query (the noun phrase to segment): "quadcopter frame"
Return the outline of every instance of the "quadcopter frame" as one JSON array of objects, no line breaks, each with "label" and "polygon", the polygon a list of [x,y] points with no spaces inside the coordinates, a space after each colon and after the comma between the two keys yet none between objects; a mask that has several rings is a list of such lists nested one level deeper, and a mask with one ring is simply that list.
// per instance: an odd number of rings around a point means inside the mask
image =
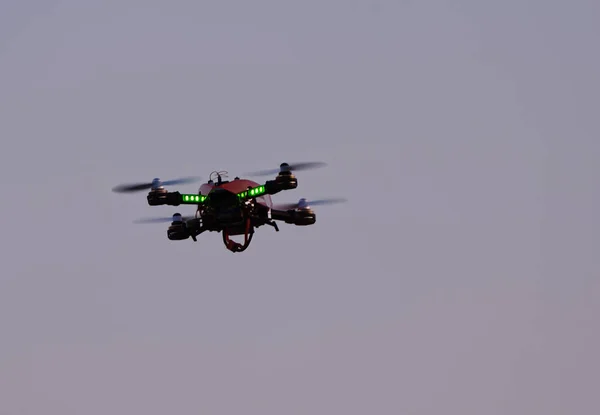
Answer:
[{"label": "quadcopter frame", "polygon": [[[167,232],[169,240],[184,240],[190,238],[195,242],[200,234],[207,231],[212,232],[222,232],[223,242],[227,249],[233,252],[242,252],[249,247],[256,228],[266,225],[274,227],[278,231],[277,221],[298,226],[306,226],[314,224],[316,220],[315,212],[309,206],[300,206],[295,209],[284,210],[272,209],[264,200],[264,196],[270,196],[286,190],[296,189],[298,184],[296,177],[288,170],[282,169],[275,179],[267,181],[262,185],[254,186],[236,194],[241,206],[241,221],[239,217],[230,223],[222,218],[217,218],[207,202],[210,195],[194,194],[183,194],[177,191],[169,192],[161,186],[153,189],[148,193],[147,199],[149,206],[168,205],[172,206],[187,205],[197,205],[196,213],[194,218],[184,219],[179,213],[173,214],[173,220]],[[244,235],[244,243],[239,243],[229,238],[236,235]],[[219,175],[217,187],[222,183]]]}]

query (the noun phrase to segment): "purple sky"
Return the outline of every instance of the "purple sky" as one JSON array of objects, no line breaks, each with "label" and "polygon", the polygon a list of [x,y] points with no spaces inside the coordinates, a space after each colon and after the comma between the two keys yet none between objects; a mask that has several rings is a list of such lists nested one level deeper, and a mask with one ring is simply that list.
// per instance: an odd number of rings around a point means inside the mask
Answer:
[{"label": "purple sky", "polygon": [[[0,171],[5,179],[2,200],[0,299],[0,415],[213,414],[240,415],[372,414],[451,415],[595,415],[599,413],[600,288],[599,223],[600,96],[599,1],[409,1],[307,0],[153,1],[5,1],[0,5]],[[329,168],[298,174],[299,189],[274,197],[278,203],[301,198],[348,197],[349,204],[318,209],[315,227],[260,229],[248,251],[235,255],[225,249],[218,234],[205,235],[196,243],[167,241],[165,225],[133,225],[133,219],[193,209],[146,206],[145,194],[124,197],[109,191],[117,183],[230,171],[230,176],[303,160],[327,161]]]}]

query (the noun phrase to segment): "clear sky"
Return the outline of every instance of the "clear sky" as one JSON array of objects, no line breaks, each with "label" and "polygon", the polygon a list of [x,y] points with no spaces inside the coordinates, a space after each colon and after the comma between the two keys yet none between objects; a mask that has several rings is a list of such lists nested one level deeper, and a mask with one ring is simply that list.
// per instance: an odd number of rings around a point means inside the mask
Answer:
[{"label": "clear sky", "polygon": [[[0,172],[5,181],[2,193],[0,299],[0,415],[212,414],[235,415],[377,414],[446,415],[594,415],[599,413],[600,351],[599,214],[600,4],[597,0],[417,1],[302,0],[157,1],[7,0],[0,4]],[[329,168],[299,173],[299,189],[275,197],[276,203],[323,197],[348,197],[349,204],[319,208],[315,227],[260,229],[247,252],[235,255],[225,249],[218,234],[205,235],[196,242],[168,242],[165,225],[133,225],[133,219],[192,209],[146,206],[145,194],[120,196],[109,191],[117,183],[209,173],[216,169],[236,174],[302,160],[328,161]]]}]

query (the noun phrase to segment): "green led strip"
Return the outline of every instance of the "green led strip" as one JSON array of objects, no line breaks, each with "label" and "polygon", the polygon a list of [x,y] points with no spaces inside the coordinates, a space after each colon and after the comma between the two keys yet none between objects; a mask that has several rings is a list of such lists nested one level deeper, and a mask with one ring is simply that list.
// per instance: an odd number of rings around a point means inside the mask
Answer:
[{"label": "green led strip", "polygon": [[203,195],[193,194],[183,194],[182,193],[181,198],[182,203],[195,204],[203,203],[206,199],[207,196]]},{"label": "green led strip", "polygon": [[260,196],[265,194],[266,192],[265,187],[266,186],[262,185],[254,188],[249,189],[246,191],[238,193],[238,197],[243,199],[248,197],[252,198]]}]

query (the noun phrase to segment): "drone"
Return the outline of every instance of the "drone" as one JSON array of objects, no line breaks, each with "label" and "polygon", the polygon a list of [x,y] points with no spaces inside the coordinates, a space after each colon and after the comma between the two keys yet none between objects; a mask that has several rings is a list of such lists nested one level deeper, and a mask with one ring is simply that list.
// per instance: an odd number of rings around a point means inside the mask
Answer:
[{"label": "drone", "polygon": [[[167,205],[172,206],[189,205],[197,207],[194,215],[184,216],[178,212],[169,217],[146,218],[134,221],[134,223],[157,223],[172,222],[167,230],[168,240],[177,241],[191,239],[196,242],[199,235],[207,231],[221,233],[225,247],[232,252],[244,252],[249,246],[256,229],[262,226],[269,225],[279,232],[277,221],[297,226],[307,226],[316,224],[316,215],[312,206],[346,202],[344,198],[324,199],[308,201],[303,197],[296,203],[277,205],[272,204],[271,196],[286,190],[296,189],[298,185],[297,177],[291,172],[323,167],[327,164],[320,162],[306,162],[292,164],[282,163],[278,169],[260,171],[246,174],[246,176],[261,176],[276,175],[275,179],[265,181],[262,185],[252,180],[236,177],[232,180],[227,180],[228,171],[212,171],[206,183],[201,184],[197,193],[168,192],[164,187],[201,181],[201,177],[187,177],[165,181],[156,178],[149,183],[123,184],[112,188],[113,192],[122,193],[130,193],[148,190],[147,201],[149,206]],[[244,243],[233,241],[231,237],[244,235]]]}]

